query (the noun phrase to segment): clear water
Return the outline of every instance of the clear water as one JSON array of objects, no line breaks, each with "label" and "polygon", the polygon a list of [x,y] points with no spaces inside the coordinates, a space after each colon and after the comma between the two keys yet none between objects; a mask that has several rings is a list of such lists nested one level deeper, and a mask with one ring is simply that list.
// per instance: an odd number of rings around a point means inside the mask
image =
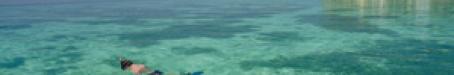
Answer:
[{"label": "clear water", "polygon": [[162,70],[168,74],[181,72],[204,71],[206,75],[450,75],[454,74],[454,5],[454,0],[1,0],[0,5],[0,75],[132,75],[129,71],[121,71],[117,56],[123,56],[138,63],[142,63],[154,69]]}]

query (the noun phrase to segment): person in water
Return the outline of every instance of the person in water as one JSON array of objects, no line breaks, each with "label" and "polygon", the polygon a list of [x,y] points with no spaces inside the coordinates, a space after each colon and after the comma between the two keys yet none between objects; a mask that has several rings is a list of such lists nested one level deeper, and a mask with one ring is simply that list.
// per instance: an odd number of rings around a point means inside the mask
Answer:
[{"label": "person in water", "polygon": [[[164,75],[164,73],[158,70],[155,70],[151,72],[149,68],[148,70],[147,66],[146,68],[144,64],[135,64],[130,60],[125,59],[120,57],[120,62],[122,71],[123,70],[127,70],[131,71],[135,75],[147,74],[148,75]],[[196,72],[192,73],[184,73],[181,75],[201,75],[204,73],[202,72]]]},{"label": "person in water", "polygon": [[121,69],[124,70],[128,70],[132,72],[133,73],[135,74],[133,75],[140,75],[144,73],[147,73],[147,75],[163,75],[163,72],[162,72],[158,70],[154,70],[154,71],[150,73],[150,70],[147,68],[146,68],[144,64],[134,64],[131,60],[123,59],[125,58],[120,58]]}]

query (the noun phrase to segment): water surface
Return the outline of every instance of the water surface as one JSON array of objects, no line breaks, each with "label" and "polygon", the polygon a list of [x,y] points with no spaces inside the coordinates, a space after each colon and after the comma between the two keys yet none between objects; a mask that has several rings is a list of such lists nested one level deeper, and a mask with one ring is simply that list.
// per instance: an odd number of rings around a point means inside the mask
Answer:
[{"label": "water surface", "polygon": [[42,0],[38,1],[22,0],[10,0],[0,2],[0,75],[133,75],[127,71],[121,71],[117,56],[123,56],[154,69],[158,69],[168,73],[204,71],[206,75],[449,75],[454,74],[454,25],[454,1],[448,0]]}]

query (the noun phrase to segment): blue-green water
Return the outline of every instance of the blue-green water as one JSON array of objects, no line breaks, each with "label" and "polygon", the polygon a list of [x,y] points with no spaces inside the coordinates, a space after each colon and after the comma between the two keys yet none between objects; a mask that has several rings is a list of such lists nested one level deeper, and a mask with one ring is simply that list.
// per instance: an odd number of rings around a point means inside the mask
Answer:
[{"label": "blue-green water", "polygon": [[159,69],[169,74],[181,72],[204,71],[206,75],[450,75],[454,74],[454,5],[454,1],[450,0],[1,0],[0,5],[0,75],[132,75],[129,71],[121,71],[117,56],[123,56],[136,62],[144,64],[153,69]]}]

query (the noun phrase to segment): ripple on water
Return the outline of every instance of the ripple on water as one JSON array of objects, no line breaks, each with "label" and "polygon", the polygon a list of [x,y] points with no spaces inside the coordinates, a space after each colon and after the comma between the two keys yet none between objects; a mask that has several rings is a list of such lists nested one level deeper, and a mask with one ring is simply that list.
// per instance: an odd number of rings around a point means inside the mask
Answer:
[{"label": "ripple on water", "polygon": [[398,37],[399,35],[399,33],[389,29],[385,29],[378,27],[379,26],[369,24],[366,20],[358,18],[359,17],[342,16],[330,14],[326,14],[328,15],[306,15],[295,17],[298,19],[297,22],[302,23],[311,23],[314,25],[328,30],[345,32],[358,33],[380,34],[381,34],[394,37]]}]

